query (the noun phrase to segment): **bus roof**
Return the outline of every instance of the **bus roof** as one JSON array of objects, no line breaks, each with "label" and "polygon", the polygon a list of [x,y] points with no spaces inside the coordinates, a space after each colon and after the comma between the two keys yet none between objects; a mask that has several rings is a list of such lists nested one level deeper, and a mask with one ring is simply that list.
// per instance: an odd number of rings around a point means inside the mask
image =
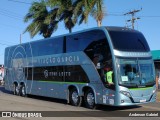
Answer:
[{"label": "bus roof", "polygon": [[[21,44],[23,45],[29,43],[33,43],[38,41],[47,40],[54,38],[62,37],[76,34],[86,32],[93,30],[100,30],[105,31],[103,30],[112,31],[133,31],[131,32],[135,31],[133,32],[138,32],[138,31],[128,28],[123,27],[111,26],[104,26],[100,27],[95,27],[83,30],[75,32],[65,34],[51,37],[50,38],[46,38],[37,40],[24,43]],[[12,46],[7,47],[5,48],[14,47],[16,46],[20,44],[18,44],[16,45],[14,45]]]},{"label": "bus roof", "polygon": [[131,32],[139,32],[139,31],[129,28],[123,27],[109,26],[110,27],[106,27],[107,31],[123,31],[126,32],[124,31]]}]

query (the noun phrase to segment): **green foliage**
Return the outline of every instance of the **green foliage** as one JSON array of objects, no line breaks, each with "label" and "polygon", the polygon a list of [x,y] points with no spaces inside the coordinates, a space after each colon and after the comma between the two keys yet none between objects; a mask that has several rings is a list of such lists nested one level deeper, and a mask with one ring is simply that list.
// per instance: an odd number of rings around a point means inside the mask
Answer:
[{"label": "green foliage", "polygon": [[56,18],[57,9],[54,9],[49,11],[47,8],[46,2],[45,1],[42,1],[38,2],[33,2],[31,7],[30,7],[29,11],[26,15],[24,19],[24,22],[28,22],[31,21],[31,22],[28,26],[24,32],[29,32],[31,37],[34,37],[37,33],[42,34],[44,38],[50,37],[52,35],[53,31],[56,31],[58,27],[58,22]]},{"label": "green foliage", "polygon": [[78,21],[79,25],[83,23],[83,22],[87,24],[89,15],[90,15],[95,18],[99,27],[101,24],[101,22],[104,16],[104,10],[102,6],[103,6],[103,0],[42,0],[38,2],[33,2],[28,12],[24,18],[24,22],[30,22],[30,23],[24,32],[29,32],[31,37],[33,37],[37,34],[39,33],[41,35],[46,38],[51,36],[53,32],[55,32],[58,28],[58,23],[63,21],[65,26],[65,28],[69,30],[69,32],[72,32],[73,27],[75,26]]}]

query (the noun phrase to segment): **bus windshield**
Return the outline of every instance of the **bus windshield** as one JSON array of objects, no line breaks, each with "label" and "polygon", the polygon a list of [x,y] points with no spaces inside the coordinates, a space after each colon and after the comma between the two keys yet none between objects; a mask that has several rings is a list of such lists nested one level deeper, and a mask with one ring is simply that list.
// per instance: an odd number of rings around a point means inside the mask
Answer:
[{"label": "bus windshield", "polygon": [[134,51],[143,52],[148,52],[150,51],[149,47],[145,38],[140,32],[134,31],[124,31],[126,30],[122,31],[124,30],[119,31],[121,30],[117,31],[119,30],[115,31],[109,30],[109,32],[113,45],[114,49],[122,51],[131,51],[132,53],[132,51],[136,52]]},{"label": "bus windshield", "polygon": [[134,59],[136,60],[128,59],[119,59],[118,62],[119,60],[118,68],[118,72],[119,84],[126,87],[136,88],[137,87],[149,87],[154,85],[155,83],[153,71],[153,67],[152,62],[151,60],[138,60]]}]

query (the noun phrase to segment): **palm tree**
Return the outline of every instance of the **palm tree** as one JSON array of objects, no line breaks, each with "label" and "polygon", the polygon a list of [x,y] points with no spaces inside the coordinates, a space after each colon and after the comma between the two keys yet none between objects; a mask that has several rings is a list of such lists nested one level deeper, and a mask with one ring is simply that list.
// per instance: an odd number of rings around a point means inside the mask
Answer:
[{"label": "palm tree", "polygon": [[105,10],[103,6],[103,1],[101,0],[97,0],[97,2],[95,8],[92,10],[91,15],[96,19],[98,27],[99,25],[99,28],[102,24],[102,21],[104,17],[105,13]]},{"label": "palm tree", "polygon": [[29,32],[31,37],[33,38],[37,33],[42,34],[44,38],[50,37],[52,35],[53,31],[56,31],[58,27],[58,25],[57,27],[58,21],[56,19],[57,9],[55,9],[48,11],[47,8],[46,4],[43,0],[39,2],[33,2],[32,6],[30,7],[29,11],[26,15],[24,19],[24,22],[28,22],[28,21],[32,20],[32,21],[28,26],[24,32],[24,33],[28,31]]},{"label": "palm tree", "polygon": [[24,19],[24,22],[27,22],[31,20],[31,22],[26,29],[25,32],[29,32],[31,37],[34,37],[37,33],[41,34],[46,38],[51,36],[53,32],[57,30],[59,22],[64,21],[65,28],[69,30],[69,32],[72,32],[72,28],[74,27],[78,20],[79,20],[79,25],[84,22],[85,23],[89,22],[88,21],[88,16],[91,15],[96,19],[98,26],[101,26],[102,21],[104,16],[103,1],[104,0],[42,0],[39,2],[33,2],[33,3]]},{"label": "palm tree", "polygon": [[64,11],[63,12],[62,17],[61,15],[61,20],[64,20],[65,28],[69,30],[70,34],[72,32],[72,28],[74,27],[76,23],[76,18],[75,20],[73,16],[75,15],[73,13],[74,9],[72,3],[72,1],[70,0],[66,0],[67,4],[66,2],[66,7]]},{"label": "palm tree", "polygon": [[74,13],[73,0],[48,0],[48,1],[46,0],[48,4],[49,4],[51,8],[57,8],[58,10],[57,16],[59,19],[59,21],[64,21],[65,28],[69,30],[70,34],[72,31],[72,29],[75,25],[77,21],[76,20],[74,16]]},{"label": "palm tree", "polygon": [[88,18],[91,13],[91,16],[95,18],[97,22],[97,25],[100,26],[101,26],[102,21],[104,17],[104,13],[103,0],[77,0],[74,4],[76,5],[74,5],[75,7],[74,12],[77,18],[78,16],[79,20],[79,24],[84,23],[82,22],[86,23],[88,22]]}]

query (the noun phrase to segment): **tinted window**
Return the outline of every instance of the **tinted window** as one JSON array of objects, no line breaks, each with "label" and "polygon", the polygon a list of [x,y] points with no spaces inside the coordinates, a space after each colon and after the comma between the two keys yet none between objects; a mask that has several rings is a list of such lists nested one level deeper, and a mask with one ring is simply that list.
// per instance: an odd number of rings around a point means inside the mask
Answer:
[{"label": "tinted window", "polygon": [[26,44],[25,46],[25,50],[27,57],[32,57],[32,50],[30,44]]},{"label": "tinted window", "polygon": [[[35,67],[34,70],[33,75],[33,79],[37,81],[63,81],[63,72],[64,74],[63,70],[63,66],[56,66],[52,67],[52,66],[50,67]],[[32,68],[24,68],[26,69],[25,72],[25,76],[27,80],[32,80]]]},{"label": "tinted window", "polygon": [[33,71],[33,68],[25,68],[25,76],[27,80],[32,80],[32,71],[33,73],[33,79],[36,81],[60,81],[71,82],[75,82],[88,83],[89,81],[89,80],[85,72],[81,66],[77,65],[74,65],[70,66],[57,66],[41,67],[35,67]]},{"label": "tinted window", "polygon": [[67,36],[66,46],[67,50],[67,52],[71,52],[82,51],[86,49],[92,42],[97,41],[103,39],[105,39],[105,35],[103,31],[97,30],[91,30],[93,31],[84,32],[80,33]]},{"label": "tinted window", "polygon": [[109,31],[109,33],[111,37],[114,48],[121,51],[132,51],[147,52],[150,50],[145,38],[144,37],[140,32],[136,32],[124,31]]},{"label": "tinted window", "polygon": [[65,66],[65,72],[70,74],[66,75],[65,80],[67,82],[78,82],[85,83],[89,83],[89,80],[85,72],[81,66],[77,65],[73,66]]},{"label": "tinted window", "polygon": [[33,55],[36,56],[49,55],[54,54],[58,54],[63,52],[63,37],[61,38],[53,38],[45,40],[32,43]]},{"label": "tinted window", "polygon": [[[33,43],[31,43],[32,50],[33,56],[38,56],[39,46],[38,48],[39,44],[40,43],[35,42]],[[25,50],[29,50],[29,46],[25,48],[27,49]]]}]

